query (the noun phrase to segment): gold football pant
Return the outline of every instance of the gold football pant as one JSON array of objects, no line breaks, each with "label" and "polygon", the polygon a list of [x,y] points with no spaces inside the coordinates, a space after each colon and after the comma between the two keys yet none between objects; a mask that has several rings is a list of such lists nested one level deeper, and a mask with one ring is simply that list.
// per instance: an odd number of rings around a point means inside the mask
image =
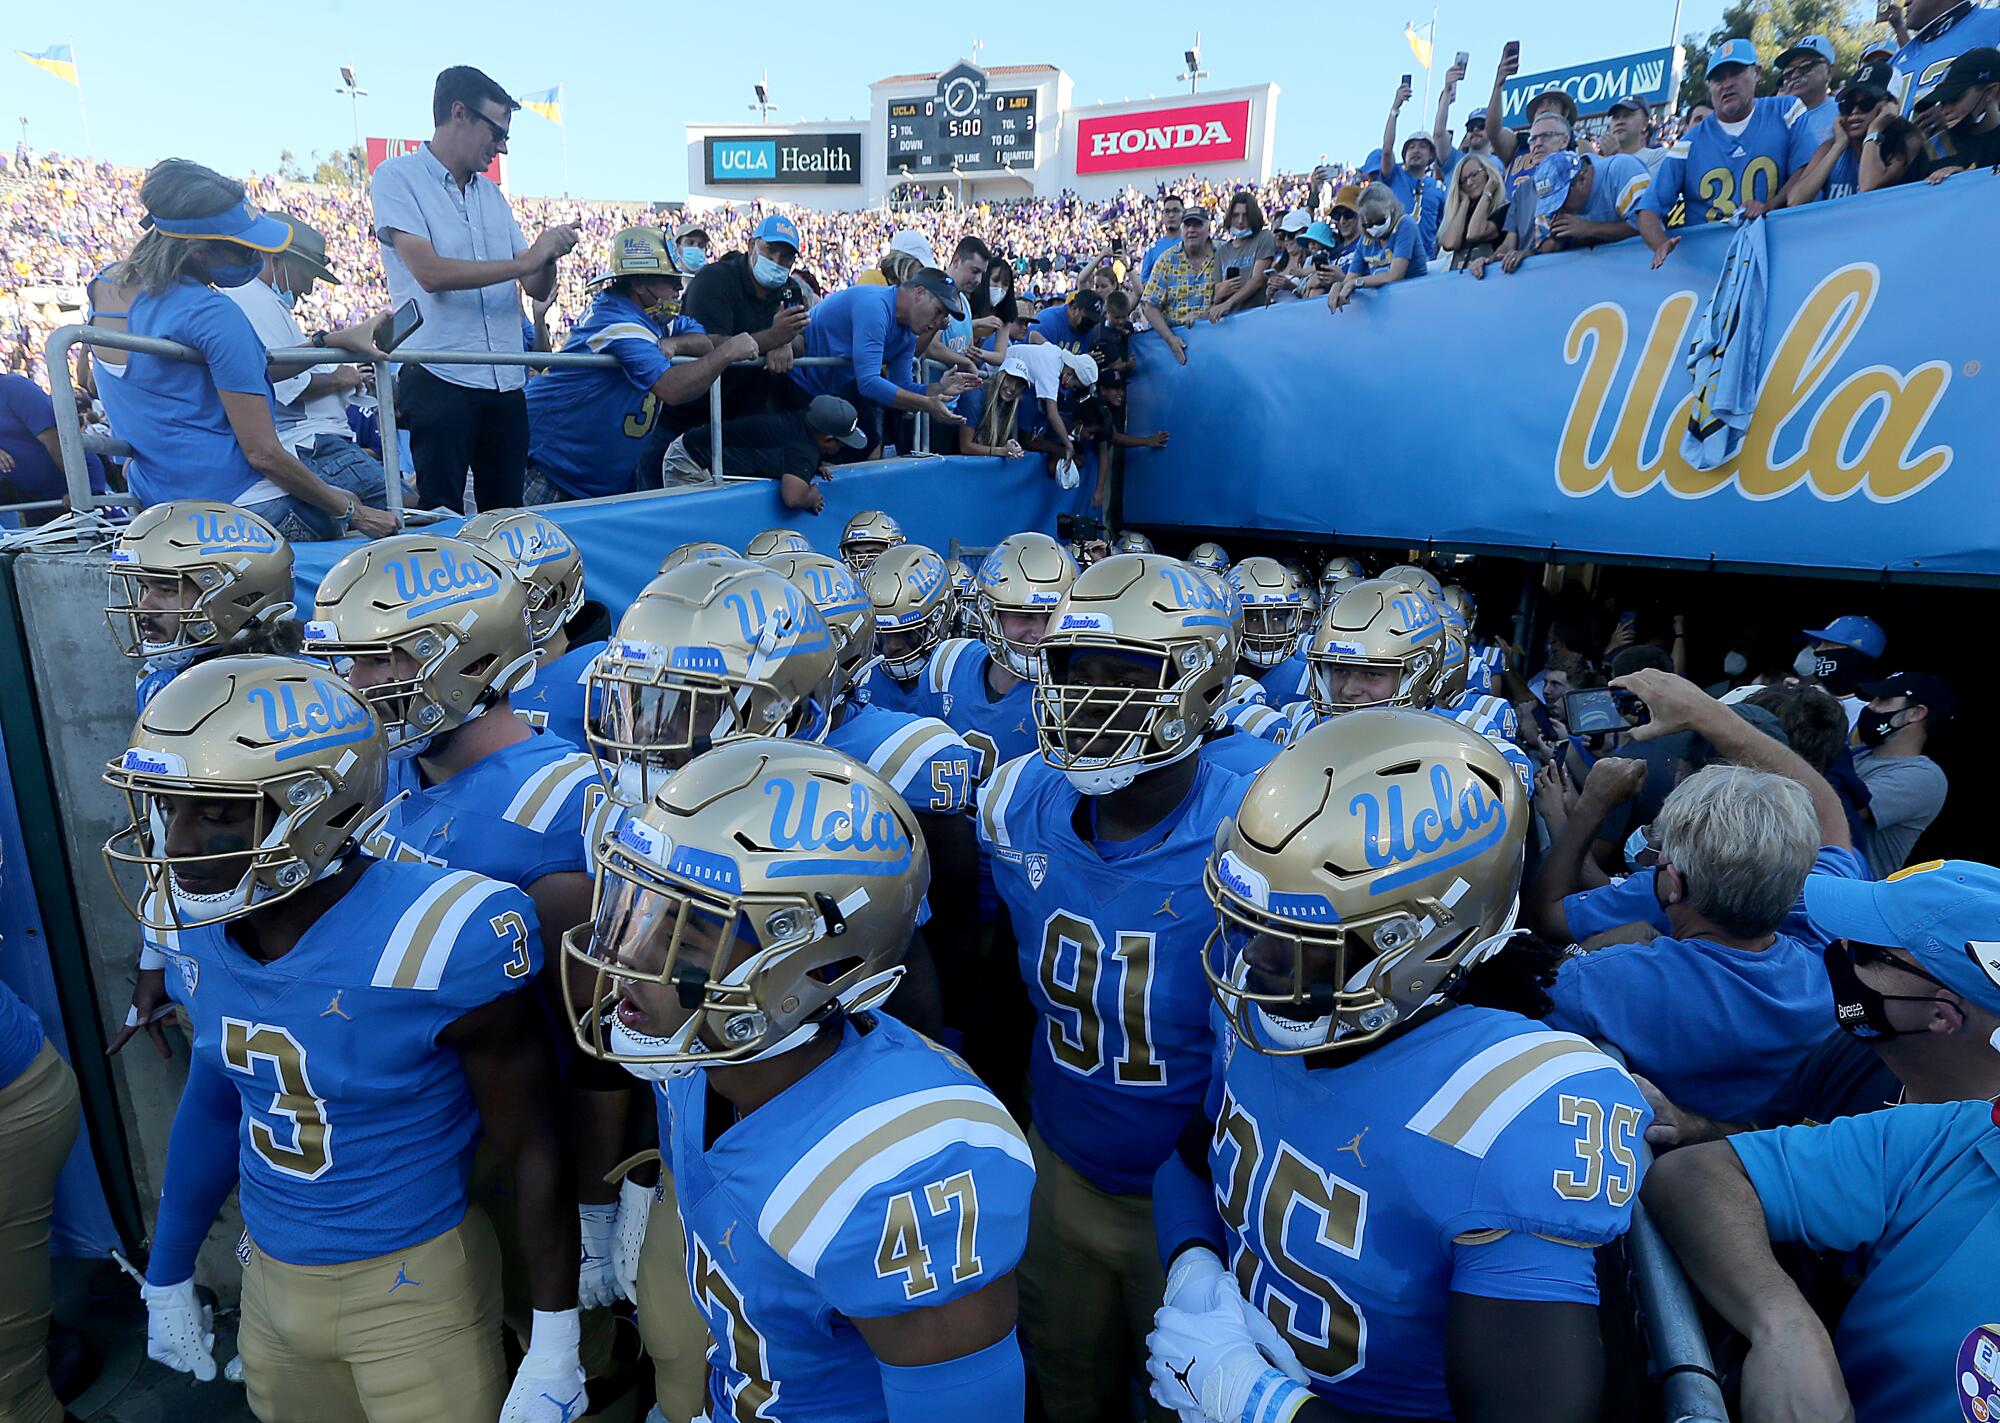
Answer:
[{"label": "gold football pant", "polygon": [[46,1381],[46,1347],[51,1305],[49,1229],[57,1177],[75,1140],[79,1121],[79,1100],[73,1073],[45,1039],[38,1054],[16,1079],[0,1088],[0,1418],[10,1423],[57,1423],[65,1414]]},{"label": "gold football pant", "polygon": [[239,1345],[250,1407],[263,1423],[494,1423],[508,1388],[501,1345],[501,1299],[499,1259],[492,1228],[475,1206],[457,1227],[400,1253],[330,1266],[292,1266],[265,1255],[252,1241],[244,1274]]},{"label": "gold football pant", "polygon": [[[1021,1331],[1028,1345],[1044,1409],[1050,1423],[1093,1423],[1130,1417],[1130,1395],[1146,1354],[1145,1339],[1164,1294],[1165,1278],[1158,1256],[1150,1196],[1106,1193],[1057,1157],[1032,1126],[1028,1134],[1036,1169],[1028,1239],[1018,1270]],[[1147,1398],[1150,1423],[1174,1423],[1174,1416]]]},{"label": "gold football pant", "polygon": [[707,1351],[712,1340],[706,1321],[694,1304],[688,1281],[685,1234],[674,1193],[672,1174],[662,1166],[663,1199],[656,1201],[649,1215],[637,1273],[638,1327],[647,1352],[654,1364],[657,1406],[669,1423],[685,1423],[701,1414],[707,1403]]}]

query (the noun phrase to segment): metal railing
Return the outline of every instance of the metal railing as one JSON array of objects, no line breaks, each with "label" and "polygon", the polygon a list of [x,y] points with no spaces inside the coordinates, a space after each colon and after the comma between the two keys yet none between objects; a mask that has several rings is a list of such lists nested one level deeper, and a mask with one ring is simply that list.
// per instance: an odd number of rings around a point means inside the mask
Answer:
[{"label": "metal railing", "polygon": [[[375,372],[387,509],[404,520],[402,461],[394,410],[393,367],[404,364],[521,366],[542,369],[619,369],[618,359],[610,354],[553,352],[509,353],[402,349],[374,363],[348,358],[337,348],[305,347],[268,350],[268,359],[276,365],[302,368],[339,364],[370,364]],[[71,323],[52,331],[45,346],[52,402],[58,412],[77,410],[71,353],[78,346],[125,351],[200,364],[205,362],[199,350],[176,342]],[[136,505],[137,499],[128,492],[109,490],[100,496],[89,489],[87,456],[92,453],[129,457],[135,452],[128,441],[83,433],[74,418],[55,421],[68,498],[0,504],[0,513],[67,508],[78,511]],[[708,388],[710,486],[693,486],[690,492],[722,483],[722,383],[719,377]],[[916,415],[916,455],[929,455],[930,417],[921,411]],[[792,363],[801,367],[849,365],[848,358],[801,356]],[[730,369],[763,367],[764,360],[733,362]],[[673,364],[691,364],[701,357],[674,356]],[[924,360],[921,370],[928,384],[934,363]]]}]

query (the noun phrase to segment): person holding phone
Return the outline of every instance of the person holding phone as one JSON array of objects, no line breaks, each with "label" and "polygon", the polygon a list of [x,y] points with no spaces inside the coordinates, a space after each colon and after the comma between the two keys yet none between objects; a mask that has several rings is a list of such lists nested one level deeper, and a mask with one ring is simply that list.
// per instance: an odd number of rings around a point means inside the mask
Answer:
[{"label": "person holding phone", "polygon": [[1386,185],[1402,205],[1417,221],[1417,232],[1427,258],[1435,256],[1446,193],[1441,183],[1431,174],[1439,155],[1433,136],[1415,133],[1402,143],[1400,165],[1390,157],[1396,150],[1397,132],[1400,110],[1411,96],[1411,75],[1403,75],[1387,113],[1381,147],[1369,156],[1363,167],[1370,177]]}]

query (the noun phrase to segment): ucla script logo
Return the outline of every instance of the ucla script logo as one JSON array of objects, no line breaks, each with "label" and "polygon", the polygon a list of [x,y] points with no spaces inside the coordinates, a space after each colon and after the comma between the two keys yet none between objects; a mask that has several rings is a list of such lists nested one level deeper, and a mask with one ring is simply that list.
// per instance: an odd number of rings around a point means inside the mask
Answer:
[{"label": "ucla script logo", "polygon": [[507,527],[498,531],[501,541],[507,550],[510,561],[522,567],[534,567],[566,557],[572,552],[572,544],[557,526],[545,520],[536,520],[532,525]]},{"label": "ucla script logo", "polygon": [[262,714],[267,740],[280,746],[274,759],[282,762],[323,749],[362,742],[373,736],[376,722],[364,703],[338,684],[316,678],[311,681],[309,693],[302,697],[296,682],[281,682],[276,688],[252,687],[245,692],[246,700]]},{"label": "ucla script logo", "polygon": [[816,778],[800,783],[776,776],[763,784],[764,793],[775,798],[768,837],[773,847],[781,851],[816,851],[830,854],[787,861],[770,869],[772,878],[820,873],[833,868],[863,875],[884,876],[900,874],[910,863],[913,845],[892,808],[876,804],[868,787],[853,784],[849,798],[821,807],[823,782]]},{"label": "ucla script logo", "polygon": [[1410,630],[1410,634],[1420,642],[1440,634],[1443,625],[1435,608],[1429,598],[1412,593],[1392,598],[1392,608],[1398,619]]},{"label": "ucla script logo", "polygon": [[211,511],[194,511],[187,516],[201,553],[232,552],[275,552],[281,542],[272,531],[238,515],[225,515]]},{"label": "ucla script logo", "polygon": [[1370,895],[1383,894],[1466,861],[1496,842],[1506,831],[1505,805],[1475,778],[1469,777],[1455,790],[1448,767],[1433,764],[1430,773],[1430,802],[1406,806],[1401,785],[1390,783],[1383,798],[1370,791],[1351,798],[1349,812],[1362,818],[1365,859],[1371,868],[1389,871],[1371,882]]},{"label": "ucla script logo", "polygon": [[1616,303],[1594,305],[1578,315],[1565,338],[1564,361],[1585,366],[1563,430],[1555,470],[1559,489],[1571,496],[1589,495],[1607,486],[1622,496],[1636,496],[1661,483],[1678,498],[1701,498],[1733,483],[1747,499],[1770,500],[1806,484],[1823,501],[1861,493],[1874,502],[1892,503],[1916,493],[1947,471],[1954,454],[1948,445],[1919,450],[1921,436],[1952,378],[1949,364],[1931,360],[1905,373],[1880,364],[1863,367],[1826,391],[1829,373],[1855,340],[1879,292],[1880,275],[1874,264],[1857,263],[1832,272],[1810,294],[1776,342],[1747,434],[1737,455],[1713,470],[1694,469],[1680,454],[1680,432],[1686,427],[1694,398],[1692,391],[1669,413],[1655,447],[1647,449],[1669,378],[1679,369],[1699,300],[1694,292],[1677,292],[1660,305],[1625,389],[1613,390],[1628,345],[1627,313]]},{"label": "ucla script logo", "polygon": [[461,558],[446,548],[409,554],[407,558],[389,563],[389,570],[399,599],[406,603],[406,619],[413,619],[442,608],[480,599],[500,586],[491,569],[476,558]]},{"label": "ucla script logo", "polygon": [[735,614],[743,639],[754,647],[765,646],[768,651],[784,650],[791,653],[811,653],[828,645],[831,636],[819,611],[792,586],[780,580],[782,586],[777,607],[767,605],[763,590],[756,586],[725,592],[719,599],[720,604]]}]

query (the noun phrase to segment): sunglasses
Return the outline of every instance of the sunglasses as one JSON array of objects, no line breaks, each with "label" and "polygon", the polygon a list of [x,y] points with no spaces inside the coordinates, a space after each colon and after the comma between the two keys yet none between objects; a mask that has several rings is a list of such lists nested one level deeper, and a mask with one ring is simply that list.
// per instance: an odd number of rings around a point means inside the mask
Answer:
[{"label": "sunglasses", "polygon": [[488,126],[492,133],[496,142],[502,144],[507,143],[510,137],[510,130],[480,111],[473,109],[468,106],[465,111],[470,117],[475,118]]},{"label": "sunglasses", "polygon": [[1856,93],[1840,97],[1837,102],[1837,112],[1844,116],[1875,109],[1887,96],[1870,93]]}]

